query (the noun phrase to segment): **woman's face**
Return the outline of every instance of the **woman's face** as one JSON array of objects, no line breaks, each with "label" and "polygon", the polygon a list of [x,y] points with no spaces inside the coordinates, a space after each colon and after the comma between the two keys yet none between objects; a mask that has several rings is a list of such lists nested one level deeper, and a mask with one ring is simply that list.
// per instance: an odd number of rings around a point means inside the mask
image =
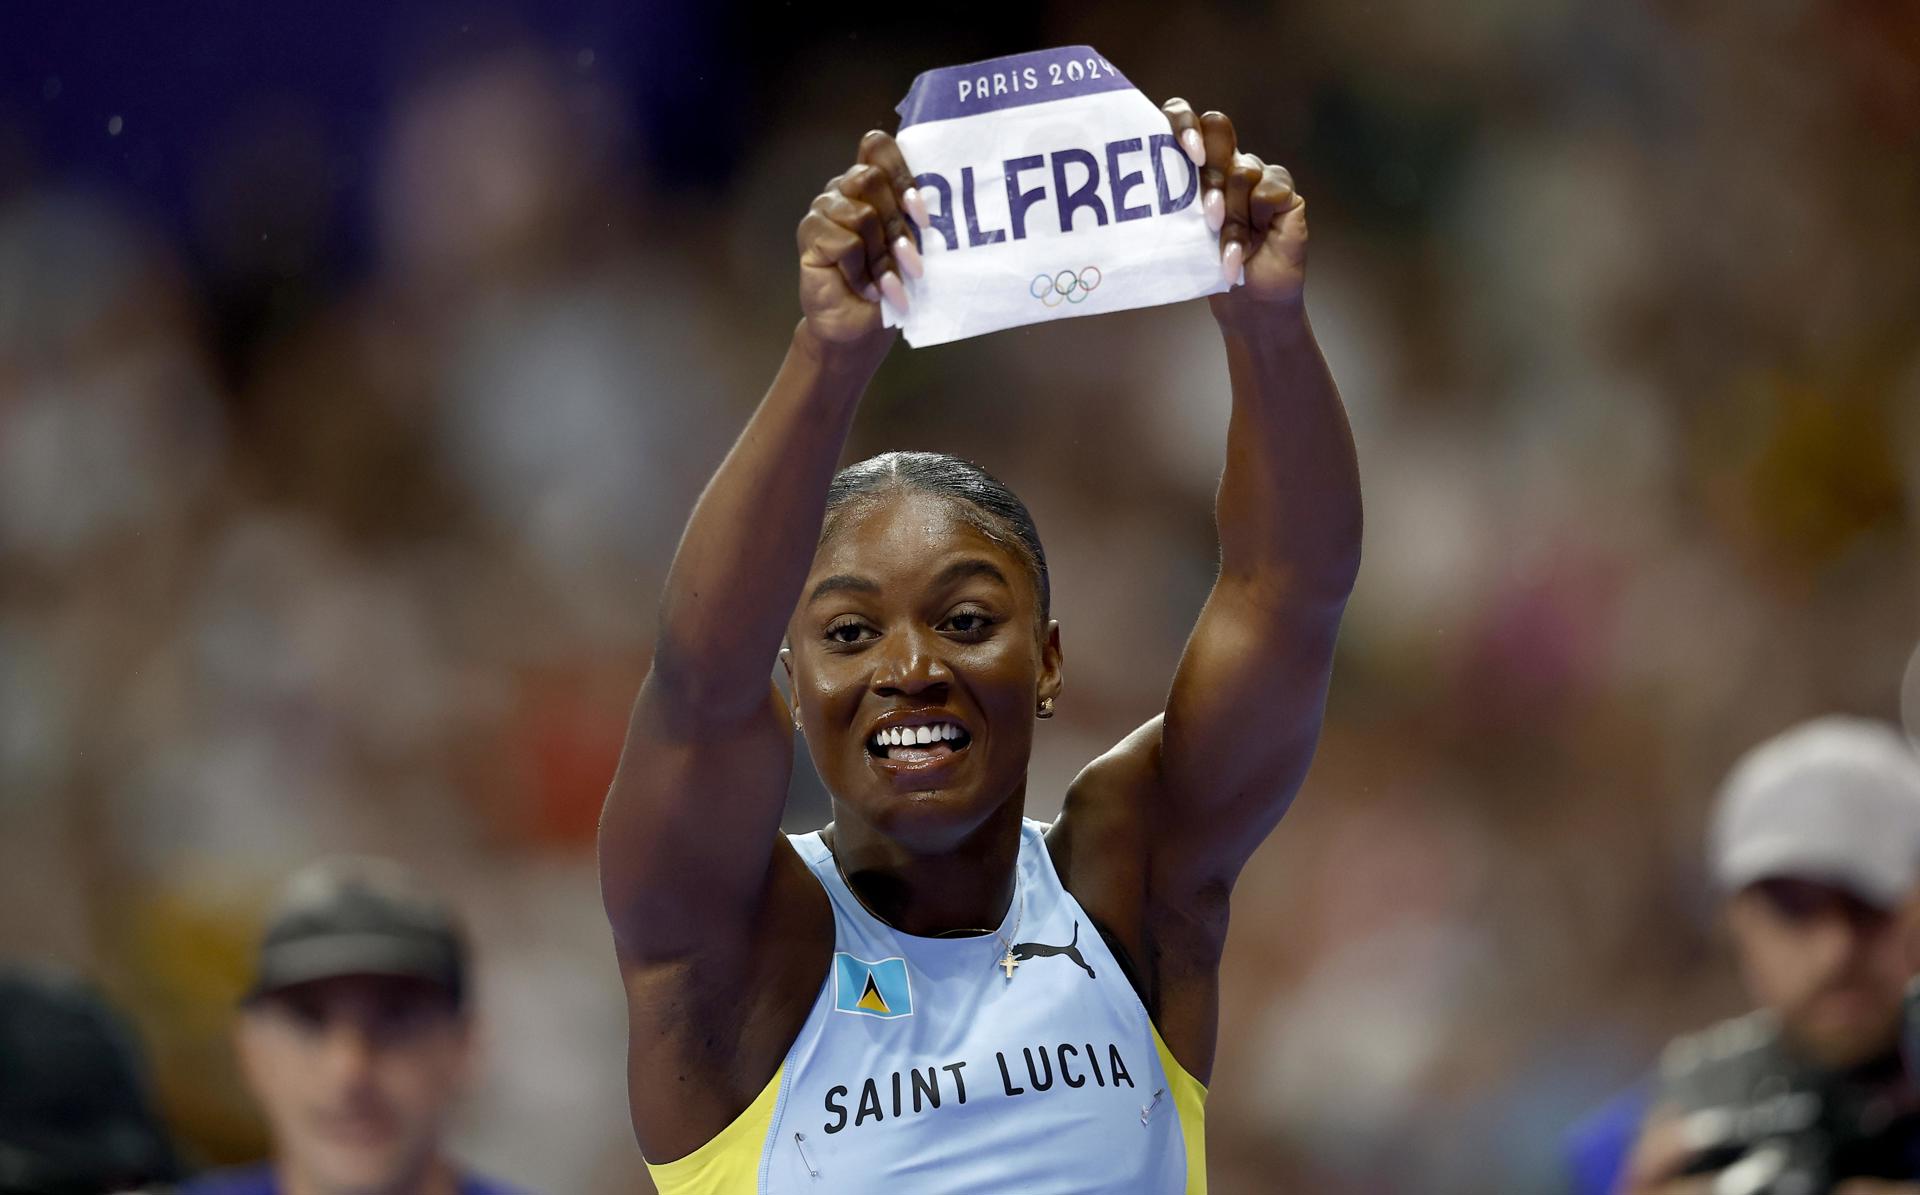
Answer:
[{"label": "woman's face", "polygon": [[1057,623],[1038,633],[1038,595],[1022,558],[959,517],[954,500],[917,491],[886,493],[844,509],[832,536],[821,545],[788,632],[795,701],[814,763],[845,819],[849,813],[918,854],[948,850],[968,836],[1009,799],[1023,796],[1037,702],[1060,691],[1060,656]]}]

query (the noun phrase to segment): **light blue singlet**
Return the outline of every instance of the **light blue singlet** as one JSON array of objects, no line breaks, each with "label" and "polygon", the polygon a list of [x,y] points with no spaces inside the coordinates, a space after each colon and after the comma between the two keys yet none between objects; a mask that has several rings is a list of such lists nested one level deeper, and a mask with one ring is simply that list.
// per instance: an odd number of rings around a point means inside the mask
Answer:
[{"label": "light blue singlet", "polygon": [[[761,1195],[939,1195],[950,1192],[1038,1195],[1188,1195],[1205,1192],[1201,1086],[1175,1062],[1106,944],[1054,870],[1039,821],[1026,820],[1022,829],[1016,897],[996,935],[941,940],[899,933],[867,912],[845,884],[818,832],[789,838],[830,897],[835,923],[835,955],[826,982],[777,1073],[755,1102],[715,1138],[685,1158],[650,1168],[662,1195],[757,1192]],[[1000,964],[1010,950],[1019,961],[1010,979]]]}]

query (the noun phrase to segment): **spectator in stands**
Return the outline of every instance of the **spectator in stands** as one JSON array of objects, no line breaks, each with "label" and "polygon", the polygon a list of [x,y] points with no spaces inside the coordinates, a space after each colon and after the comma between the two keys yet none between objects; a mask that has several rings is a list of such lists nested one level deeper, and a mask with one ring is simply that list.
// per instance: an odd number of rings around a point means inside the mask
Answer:
[{"label": "spectator in stands", "polygon": [[141,1049],[129,1025],[85,983],[50,971],[15,964],[0,968],[0,1195],[87,1195],[138,1190],[159,1191],[178,1174],[174,1149],[152,1101]]},{"label": "spectator in stands", "polygon": [[317,862],[294,876],[262,939],[254,983],[243,1001],[235,1041],[246,1080],[265,1111],[275,1149],[270,1163],[203,1177],[188,1185],[182,1195],[509,1195],[503,1186],[462,1173],[443,1147],[450,1113],[468,1080],[473,1049],[466,937],[453,914],[396,864],[379,859],[343,858]]}]

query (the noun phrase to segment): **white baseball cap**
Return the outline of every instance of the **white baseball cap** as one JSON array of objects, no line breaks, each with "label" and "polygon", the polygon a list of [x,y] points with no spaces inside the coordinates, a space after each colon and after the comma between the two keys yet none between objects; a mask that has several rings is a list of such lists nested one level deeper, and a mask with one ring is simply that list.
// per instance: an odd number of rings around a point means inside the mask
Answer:
[{"label": "white baseball cap", "polygon": [[1920,884],[1920,754],[1896,727],[1867,719],[1833,716],[1804,723],[1754,747],[1735,765],[1719,794],[1710,829],[1709,852],[1714,880],[1729,893],[1768,878],[1797,878],[1835,884],[1882,908],[1894,908]]}]

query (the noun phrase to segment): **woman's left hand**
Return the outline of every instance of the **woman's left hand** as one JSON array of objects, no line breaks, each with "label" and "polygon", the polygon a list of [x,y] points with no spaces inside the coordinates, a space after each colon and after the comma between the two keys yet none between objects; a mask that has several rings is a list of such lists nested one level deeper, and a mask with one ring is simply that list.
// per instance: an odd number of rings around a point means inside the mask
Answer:
[{"label": "woman's left hand", "polygon": [[1295,190],[1290,172],[1239,149],[1232,121],[1217,110],[1196,116],[1186,100],[1175,98],[1162,105],[1176,137],[1200,171],[1201,202],[1209,225],[1219,232],[1223,271],[1232,289],[1211,299],[1216,316],[1223,317],[1250,304],[1280,304],[1297,306],[1302,302],[1308,233],[1304,200]]}]

